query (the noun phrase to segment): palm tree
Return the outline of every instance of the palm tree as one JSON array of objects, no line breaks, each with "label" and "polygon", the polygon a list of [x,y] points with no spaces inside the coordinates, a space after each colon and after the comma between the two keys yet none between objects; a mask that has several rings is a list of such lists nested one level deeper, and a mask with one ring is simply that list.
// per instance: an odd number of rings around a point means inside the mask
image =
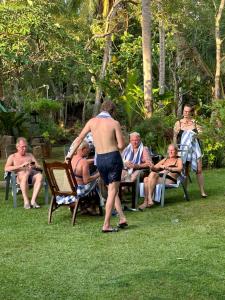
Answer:
[{"label": "palm tree", "polygon": [[143,62],[143,66],[144,88],[144,103],[146,110],[146,117],[151,117],[153,113],[153,104],[152,83],[152,71],[151,38],[151,15],[150,6],[151,0],[142,0],[142,44]]}]

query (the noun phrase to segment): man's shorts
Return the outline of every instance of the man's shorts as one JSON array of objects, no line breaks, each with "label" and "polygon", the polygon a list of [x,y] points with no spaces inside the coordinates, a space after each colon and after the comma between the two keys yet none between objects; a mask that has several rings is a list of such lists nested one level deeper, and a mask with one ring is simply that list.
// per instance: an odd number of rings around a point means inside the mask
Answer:
[{"label": "man's shorts", "polygon": [[100,174],[105,184],[107,185],[113,182],[117,182],[121,181],[121,175],[123,167],[123,163],[120,152],[118,151],[113,151],[115,152],[111,152],[103,154],[98,154],[97,157],[97,167]]}]

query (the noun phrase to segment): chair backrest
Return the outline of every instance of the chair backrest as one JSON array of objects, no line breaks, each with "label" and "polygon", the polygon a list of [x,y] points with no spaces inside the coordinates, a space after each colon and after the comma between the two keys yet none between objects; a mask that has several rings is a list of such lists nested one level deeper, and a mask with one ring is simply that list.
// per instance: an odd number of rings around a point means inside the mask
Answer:
[{"label": "chair backrest", "polygon": [[71,166],[70,161],[68,163],[55,161],[56,162],[49,162],[43,161],[43,165],[48,182],[52,193],[55,197],[58,195],[62,196],[71,195],[76,195],[77,183]]}]

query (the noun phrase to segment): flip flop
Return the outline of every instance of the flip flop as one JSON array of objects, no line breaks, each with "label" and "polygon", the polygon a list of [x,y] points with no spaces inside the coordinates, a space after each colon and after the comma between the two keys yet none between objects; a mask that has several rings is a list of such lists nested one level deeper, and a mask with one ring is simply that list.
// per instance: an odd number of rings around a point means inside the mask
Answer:
[{"label": "flip flop", "polygon": [[152,208],[150,207],[154,206],[154,203],[150,203],[152,204],[148,204],[147,207],[148,208]]},{"label": "flip flop", "polygon": [[123,229],[127,227],[128,225],[128,223],[126,222],[122,222],[124,223],[120,223],[116,226],[119,228]]},{"label": "flip flop", "polygon": [[102,231],[104,233],[109,233],[118,232],[119,231],[118,228],[111,228],[107,229],[104,230],[103,228]]},{"label": "flip flop", "polygon": [[208,196],[206,193],[205,195],[201,195],[201,198],[207,198]]},{"label": "flip flop", "polygon": [[41,207],[35,202],[36,203],[31,204],[31,208],[37,209]]},{"label": "flip flop", "polygon": [[29,203],[25,204],[24,205],[24,209],[30,209],[31,207]]}]

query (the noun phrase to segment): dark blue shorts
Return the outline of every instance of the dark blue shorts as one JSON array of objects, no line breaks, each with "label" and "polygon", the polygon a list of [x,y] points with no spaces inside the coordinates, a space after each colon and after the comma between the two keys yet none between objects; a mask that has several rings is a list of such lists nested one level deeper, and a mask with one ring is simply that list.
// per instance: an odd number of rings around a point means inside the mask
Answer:
[{"label": "dark blue shorts", "polygon": [[121,181],[121,175],[123,167],[123,163],[120,152],[118,151],[113,151],[115,152],[111,152],[103,154],[98,154],[97,157],[97,167],[100,174],[105,184],[107,185],[113,182],[117,182]]}]

